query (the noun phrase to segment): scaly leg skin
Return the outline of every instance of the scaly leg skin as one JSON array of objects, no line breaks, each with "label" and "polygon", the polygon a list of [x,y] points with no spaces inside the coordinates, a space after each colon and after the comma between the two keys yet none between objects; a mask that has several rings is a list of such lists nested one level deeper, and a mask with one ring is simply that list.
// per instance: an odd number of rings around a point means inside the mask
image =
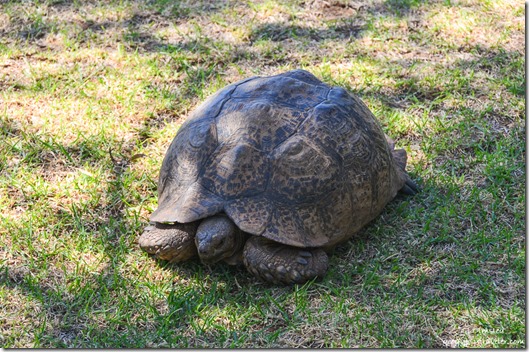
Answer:
[{"label": "scaly leg skin", "polygon": [[245,244],[243,255],[243,260],[248,271],[265,281],[275,284],[300,284],[317,277],[321,277],[326,273],[328,266],[328,255],[321,249],[303,249],[285,245],[275,242],[259,236],[251,236]]},{"label": "scaly leg skin", "polygon": [[197,254],[195,243],[195,236],[198,225],[197,222],[182,224],[170,224],[152,223],[146,227],[143,233],[140,237],[138,241],[140,248],[148,253],[153,255],[157,258],[171,262],[181,262],[189,259]]}]

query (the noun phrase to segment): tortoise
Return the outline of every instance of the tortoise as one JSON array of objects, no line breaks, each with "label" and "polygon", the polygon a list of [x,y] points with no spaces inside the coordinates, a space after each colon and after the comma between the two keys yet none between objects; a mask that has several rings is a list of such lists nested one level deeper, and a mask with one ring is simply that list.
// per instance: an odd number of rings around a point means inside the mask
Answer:
[{"label": "tortoise", "polygon": [[273,76],[249,78],[227,86],[210,97],[196,109],[178,131],[163,160],[158,183],[158,207],[150,217],[150,222],[138,240],[140,248],[157,258],[171,262],[182,262],[198,255],[203,263],[210,264],[222,261],[234,265],[243,263],[249,272],[265,281],[276,284],[293,284],[323,277],[328,267],[328,256],[335,246],[346,241],[377,216],[399,191],[413,195],[418,189],[405,170],[407,156],[404,149],[394,149],[394,142],[385,135],[375,117],[361,100],[344,89],[327,85],[305,70],[294,70]]}]

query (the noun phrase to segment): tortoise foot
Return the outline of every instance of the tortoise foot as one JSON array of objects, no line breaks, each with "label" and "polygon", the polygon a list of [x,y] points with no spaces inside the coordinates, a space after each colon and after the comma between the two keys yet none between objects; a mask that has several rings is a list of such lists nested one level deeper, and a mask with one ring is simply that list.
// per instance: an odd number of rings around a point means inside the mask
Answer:
[{"label": "tortoise foot", "polygon": [[141,249],[157,258],[171,262],[181,262],[187,260],[196,255],[196,248],[194,239],[197,228],[197,223],[175,224],[170,224],[152,223],[146,227],[138,242]]},{"label": "tortoise foot", "polygon": [[262,237],[251,237],[246,243],[243,254],[243,260],[246,267],[252,274],[265,281],[275,284],[300,284],[317,277],[322,277],[328,269],[328,255],[321,249],[302,249],[290,246],[279,244]]}]

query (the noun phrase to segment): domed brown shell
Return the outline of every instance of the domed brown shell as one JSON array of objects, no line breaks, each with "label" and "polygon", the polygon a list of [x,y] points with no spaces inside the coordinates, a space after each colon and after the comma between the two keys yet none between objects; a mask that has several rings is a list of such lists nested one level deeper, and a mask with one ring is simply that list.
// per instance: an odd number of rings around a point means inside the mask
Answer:
[{"label": "domed brown shell", "polygon": [[260,235],[278,242],[299,247],[331,246],[347,239],[380,213],[382,209],[404,185],[405,179],[393,159],[390,147],[376,119],[363,102],[341,88],[328,86],[306,71],[296,70],[270,77],[255,77],[227,86],[206,100],[181,127],[171,144],[163,161],[158,184],[159,208],[151,215],[151,221],[166,223],[171,222],[187,223],[223,212],[227,214],[241,230],[254,235]]}]

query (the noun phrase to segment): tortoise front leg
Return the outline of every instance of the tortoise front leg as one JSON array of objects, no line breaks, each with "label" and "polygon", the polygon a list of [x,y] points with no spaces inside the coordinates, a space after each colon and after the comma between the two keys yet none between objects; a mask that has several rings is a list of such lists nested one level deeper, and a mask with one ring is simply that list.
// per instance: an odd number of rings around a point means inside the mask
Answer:
[{"label": "tortoise front leg", "polygon": [[328,266],[328,255],[321,249],[303,249],[281,244],[259,236],[252,236],[245,244],[243,255],[243,260],[248,271],[265,281],[276,284],[280,283],[285,284],[300,284],[317,277],[321,277],[326,273]]},{"label": "tortoise front leg", "polygon": [[197,254],[195,243],[195,236],[198,225],[197,221],[192,223],[180,224],[181,223],[171,224],[152,223],[146,227],[143,233],[140,237],[138,241],[140,248],[148,253],[153,255],[157,258],[171,262],[181,262],[189,259]]}]

